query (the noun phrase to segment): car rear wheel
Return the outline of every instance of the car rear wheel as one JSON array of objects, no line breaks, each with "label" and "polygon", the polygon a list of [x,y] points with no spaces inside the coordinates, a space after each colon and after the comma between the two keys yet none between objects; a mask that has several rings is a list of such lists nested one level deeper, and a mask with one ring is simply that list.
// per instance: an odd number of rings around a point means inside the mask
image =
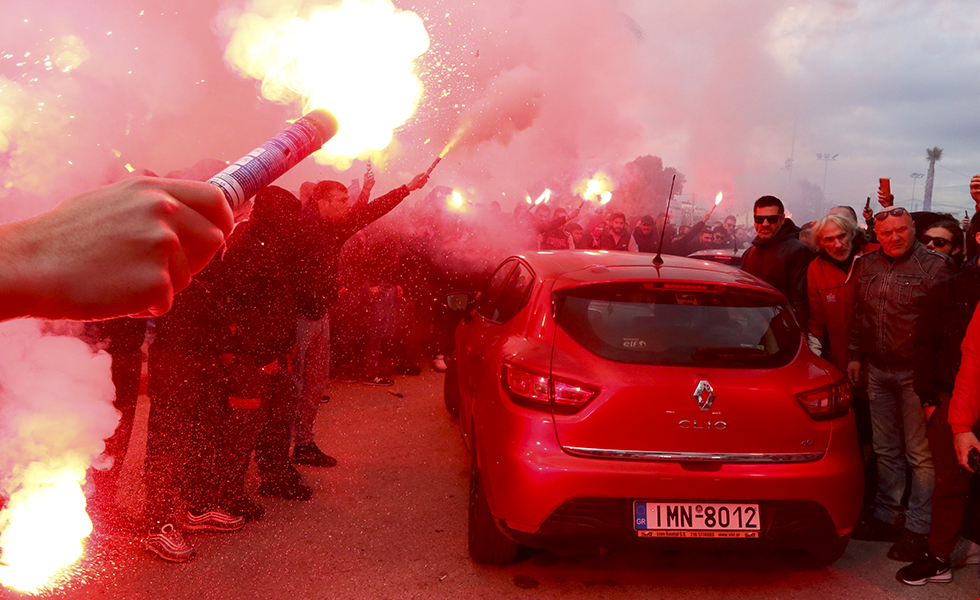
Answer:
[{"label": "car rear wheel", "polygon": [[458,418],[460,413],[460,404],[461,400],[460,396],[458,378],[458,364],[456,358],[451,356],[447,363],[447,367],[444,378],[444,400],[446,409],[450,416],[454,418]]},{"label": "car rear wheel", "polygon": [[468,542],[470,557],[478,564],[509,564],[515,560],[519,548],[518,544],[504,535],[497,526],[489,507],[480,479],[480,474],[475,456],[471,460],[469,507],[468,532]]}]

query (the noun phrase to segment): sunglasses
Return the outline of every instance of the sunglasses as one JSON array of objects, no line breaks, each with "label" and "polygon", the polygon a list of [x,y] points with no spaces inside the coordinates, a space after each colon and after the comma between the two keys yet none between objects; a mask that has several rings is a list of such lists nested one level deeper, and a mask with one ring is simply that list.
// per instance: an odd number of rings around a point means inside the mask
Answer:
[{"label": "sunglasses", "polygon": [[925,235],[921,237],[921,242],[925,245],[932,244],[936,248],[942,249],[949,245],[953,244],[951,241],[944,238],[938,237],[934,237]]},{"label": "sunglasses", "polygon": [[754,222],[761,225],[766,222],[770,224],[776,224],[783,215],[781,214],[777,214],[775,215],[754,215]]},{"label": "sunglasses", "polygon": [[874,215],[874,216],[877,221],[881,221],[890,216],[901,216],[904,214],[908,214],[908,211],[904,208],[900,207],[896,207],[889,210],[882,211]]}]

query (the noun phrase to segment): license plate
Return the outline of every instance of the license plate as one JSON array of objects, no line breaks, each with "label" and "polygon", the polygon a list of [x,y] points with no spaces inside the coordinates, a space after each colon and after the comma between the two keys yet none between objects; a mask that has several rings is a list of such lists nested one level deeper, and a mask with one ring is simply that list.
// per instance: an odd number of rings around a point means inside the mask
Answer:
[{"label": "license plate", "polygon": [[758,538],[760,525],[759,504],[652,502],[634,501],[634,525],[639,537],[702,538]]}]

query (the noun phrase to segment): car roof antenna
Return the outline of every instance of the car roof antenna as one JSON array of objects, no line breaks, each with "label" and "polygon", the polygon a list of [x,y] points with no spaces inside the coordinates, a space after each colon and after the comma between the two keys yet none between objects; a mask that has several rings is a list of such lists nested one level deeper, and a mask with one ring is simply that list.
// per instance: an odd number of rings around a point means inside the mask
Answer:
[{"label": "car roof antenna", "polygon": [[662,231],[657,253],[653,260],[653,265],[660,266],[665,262],[661,256],[665,237],[667,233],[667,227],[669,216],[669,208],[672,197],[676,176],[676,172],[672,177],[671,184],[666,206]]}]

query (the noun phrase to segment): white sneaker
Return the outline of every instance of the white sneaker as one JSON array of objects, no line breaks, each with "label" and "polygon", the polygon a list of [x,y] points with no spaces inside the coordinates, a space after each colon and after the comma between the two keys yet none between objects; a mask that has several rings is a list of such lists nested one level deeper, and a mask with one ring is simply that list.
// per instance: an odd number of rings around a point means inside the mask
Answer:
[{"label": "white sneaker", "polygon": [[437,372],[446,372],[447,368],[444,355],[437,355],[433,361],[433,369]]},{"label": "white sneaker", "polygon": [[980,545],[961,537],[958,541],[951,554],[951,560],[953,568],[958,568],[969,565],[980,564]]}]

